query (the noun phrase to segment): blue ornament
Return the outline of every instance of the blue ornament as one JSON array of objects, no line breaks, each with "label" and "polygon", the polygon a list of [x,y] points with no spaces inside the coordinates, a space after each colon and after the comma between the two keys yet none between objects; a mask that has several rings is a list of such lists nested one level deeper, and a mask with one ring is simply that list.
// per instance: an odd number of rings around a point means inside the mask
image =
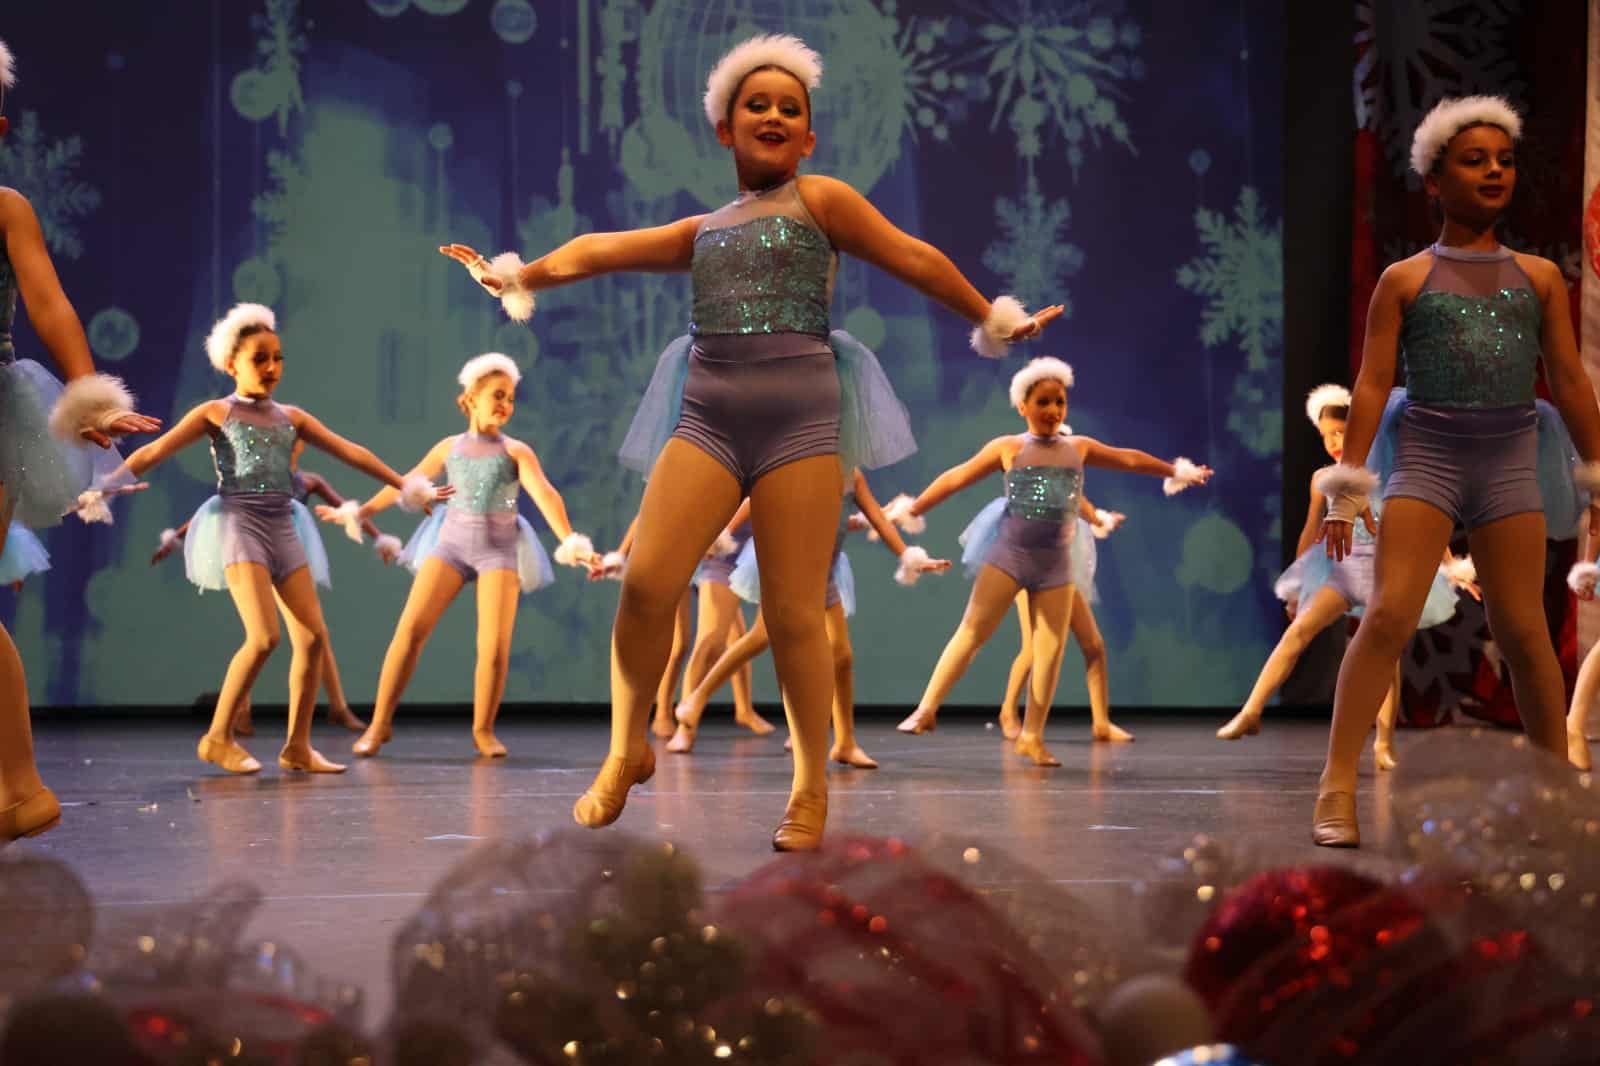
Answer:
[{"label": "blue ornament", "polygon": [[1225,1044],[1215,1044],[1197,1046],[1158,1060],[1153,1066],[1269,1066],[1247,1055],[1233,1045]]},{"label": "blue ornament", "polygon": [[1204,148],[1197,148],[1189,154],[1188,161],[1190,169],[1198,176],[1204,176],[1210,168],[1212,161],[1210,154]]}]

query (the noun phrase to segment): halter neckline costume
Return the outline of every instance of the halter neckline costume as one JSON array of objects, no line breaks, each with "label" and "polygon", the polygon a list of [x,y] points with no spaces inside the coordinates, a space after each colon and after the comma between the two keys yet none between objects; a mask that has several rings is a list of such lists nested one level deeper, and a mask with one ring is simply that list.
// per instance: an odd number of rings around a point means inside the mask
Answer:
[{"label": "halter neckline costume", "polygon": [[437,558],[470,583],[482,574],[504,569],[518,573],[520,591],[527,593],[554,582],[553,566],[529,521],[518,513],[520,483],[516,461],[510,456],[504,435],[489,436],[470,431],[457,435],[445,460],[447,480],[457,491],[444,506],[439,506],[418,526],[399,558],[402,564],[415,573],[428,558]]},{"label": "halter neckline costume", "polygon": [[1059,434],[1047,438],[1030,432],[1020,435],[1023,442],[1004,476],[1005,495],[984,507],[961,534],[962,561],[970,578],[985,565],[993,566],[1013,579],[1024,590],[1031,592],[1077,584],[1087,596],[1091,592],[1096,558],[1093,539],[1079,515],[1084,473],[1082,455],[1070,438]]}]

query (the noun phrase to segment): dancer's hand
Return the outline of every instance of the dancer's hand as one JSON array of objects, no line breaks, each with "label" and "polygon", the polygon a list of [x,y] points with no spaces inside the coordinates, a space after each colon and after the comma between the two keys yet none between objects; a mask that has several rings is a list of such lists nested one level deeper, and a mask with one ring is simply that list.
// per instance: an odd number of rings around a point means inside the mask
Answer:
[{"label": "dancer's hand", "polygon": [[114,437],[138,433],[150,433],[158,431],[162,424],[160,420],[149,416],[130,412],[118,416],[100,429],[82,430],[80,435],[83,439],[104,449],[110,448]]},{"label": "dancer's hand", "polygon": [[163,543],[152,556],[150,561],[152,566],[157,564],[169,556],[175,549],[176,543],[171,544]]},{"label": "dancer's hand", "polygon": [[1016,328],[1008,339],[1012,342],[1023,340],[1036,336],[1053,321],[1064,313],[1064,305],[1052,305],[1030,315],[1028,319]]},{"label": "dancer's hand", "polygon": [[1285,602],[1285,612],[1287,617],[1291,622],[1297,616],[1299,603],[1297,599],[1290,599]]},{"label": "dancer's hand", "polygon": [[1353,523],[1346,521],[1325,519],[1320,526],[1317,539],[1325,543],[1327,556],[1341,562],[1351,552],[1353,540]]},{"label": "dancer's hand", "polygon": [[848,517],[846,521],[846,527],[848,532],[859,532],[870,528],[870,524],[864,515],[859,512],[855,512]]},{"label": "dancer's hand", "polygon": [[432,501],[422,507],[422,514],[431,515],[433,506],[439,503],[448,501],[456,492],[455,486],[448,484],[434,487]]},{"label": "dancer's hand", "polygon": [[488,260],[470,246],[455,243],[439,247],[440,253],[462,264],[476,281],[488,292],[498,297],[501,293],[504,286],[500,278],[487,271]]}]

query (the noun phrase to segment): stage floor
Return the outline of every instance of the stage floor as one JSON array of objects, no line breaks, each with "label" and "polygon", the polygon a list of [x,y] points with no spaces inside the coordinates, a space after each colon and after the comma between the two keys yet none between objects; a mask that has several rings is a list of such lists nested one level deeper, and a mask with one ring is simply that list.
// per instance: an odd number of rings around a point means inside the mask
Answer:
[{"label": "stage floor", "polygon": [[[572,826],[570,808],[603,758],[608,729],[602,717],[509,720],[499,731],[512,756],[492,762],[474,757],[466,721],[401,716],[395,739],[377,760],[355,760],[343,776],[290,775],[275,768],[283,721],[263,718],[249,747],[269,768],[254,778],[231,778],[194,759],[202,719],[106,720],[90,726],[45,721],[36,731],[40,767],[66,807],[61,827],[6,850],[54,856],[75,868],[101,907],[114,909],[119,923],[146,908],[183,902],[228,879],[253,881],[267,899],[247,934],[281,939],[323,975],[355,981],[367,991],[367,1023],[375,1026],[388,1006],[388,941],[437,880],[480,839],[509,838]],[[1122,892],[1134,881],[1160,876],[1160,862],[1178,855],[1197,833],[1241,842],[1291,860],[1373,863],[1384,844],[1386,780],[1364,757],[1361,816],[1367,847],[1359,854],[1318,849],[1309,843],[1309,825],[1327,726],[1311,719],[1268,721],[1261,736],[1226,744],[1211,735],[1224,716],[1119,718],[1139,739],[1128,745],[1091,745],[1086,716],[1059,715],[1050,746],[1066,765],[1046,771],[1021,762],[982,718],[949,714],[933,735],[902,737],[887,717],[863,721],[860,741],[884,766],[878,771],[834,769],[829,831],[898,836],[912,842],[935,834],[972,836],[1084,895]],[[743,876],[772,858],[768,836],[782,815],[790,774],[781,731],[763,739],[744,734],[713,710],[693,756],[659,754],[656,779],[635,792],[617,826],[634,835],[669,838],[699,858],[711,889]],[[318,723],[316,743],[330,758],[348,757],[351,736]]]}]

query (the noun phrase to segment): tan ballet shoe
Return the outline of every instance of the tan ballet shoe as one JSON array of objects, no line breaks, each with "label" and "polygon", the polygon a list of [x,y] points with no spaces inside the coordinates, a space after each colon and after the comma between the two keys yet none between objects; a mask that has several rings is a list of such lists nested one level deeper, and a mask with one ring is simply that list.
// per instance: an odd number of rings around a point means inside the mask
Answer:
[{"label": "tan ballet shoe", "polygon": [[235,774],[254,774],[261,770],[261,763],[234,741],[218,741],[206,736],[201,738],[197,746],[197,754],[200,759]]},{"label": "tan ballet shoe", "polygon": [[657,710],[652,717],[651,731],[657,737],[663,739],[671,738],[677,729],[674,714]]},{"label": "tan ballet shoe", "polygon": [[392,739],[392,731],[387,729],[377,732],[375,726],[368,726],[364,733],[352,746],[353,753],[360,757],[372,757],[377,755],[383,745]]},{"label": "tan ballet shoe", "polygon": [[860,769],[877,769],[880,765],[860,748],[859,745],[852,744],[847,747],[835,745],[830,752],[830,758],[833,762]]},{"label": "tan ballet shoe", "polygon": [[490,758],[501,758],[508,756],[508,750],[498,739],[493,732],[483,733],[473,730],[473,742],[480,756]]},{"label": "tan ballet shoe", "polygon": [[60,821],[61,809],[57,798],[48,787],[42,787],[25,799],[0,811],[0,842],[9,842],[17,839],[36,837],[56,827]]},{"label": "tan ballet shoe", "polygon": [[1397,760],[1390,745],[1380,742],[1374,744],[1374,764],[1376,769],[1381,772],[1393,771],[1398,765]]},{"label": "tan ballet shoe", "polygon": [[350,731],[360,733],[366,730],[367,724],[348,707],[337,708],[329,705],[327,717],[330,724],[342,727]]},{"label": "tan ballet shoe", "polygon": [[1058,767],[1062,765],[1059,759],[1055,757],[1043,743],[1042,738],[1036,737],[1019,736],[1014,745],[1014,749],[1017,754],[1029,759],[1038,766],[1045,767]]},{"label": "tan ballet shoe", "polygon": [[608,755],[590,788],[576,801],[573,811],[574,820],[579,824],[591,828],[603,827],[616,821],[623,809],[630,789],[635,785],[645,783],[653,777],[656,767],[654,750],[646,746],[642,757],[631,762],[621,757]]},{"label": "tan ballet shoe", "polygon": [[1091,732],[1092,740],[1096,742],[1109,743],[1129,743],[1135,740],[1135,736],[1111,722],[1107,722],[1104,727],[1094,725]]},{"label": "tan ballet shoe", "polygon": [[1312,837],[1315,844],[1325,847],[1351,848],[1360,846],[1360,838],[1356,807],[1356,798],[1354,792],[1341,792],[1319,793],[1315,805]]},{"label": "tan ballet shoe", "polygon": [[776,731],[776,726],[759,714],[753,711],[747,716],[735,715],[735,722],[758,736],[766,736]]},{"label": "tan ballet shoe", "polygon": [[1570,728],[1567,731],[1567,750],[1569,763],[1580,771],[1587,772],[1592,770],[1593,764],[1588,741],[1582,729],[1574,730]]},{"label": "tan ballet shoe", "polygon": [[791,794],[782,822],[772,835],[772,845],[775,852],[816,851],[821,846],[827,814],[827,794],[803,792]]},{"label": "tan ballet shoe", "polygon": [[1258,713],[1253,715],[1241,710],[1227,723],[1216,731],[1216,738],[1227,740],[1236,740],[1246,736],[1251,736],[1259,734],[1261,717]]},{"label": "tan ballet shoe", "polygon": [[282,769],[298,772],[333,774],[345,772],[347,766],[329,761],[313,748],[307,748],[303,751],[292,751],[287,746],[279,753],[278,764]]},{"label": "tan ballet shoe", "polygon": [[1014,707],[1002,710],[997,717],[1002,735],[1007,741],[1014,741],[1021,733],[1021,721]]},{"label": "tan ballet shoe", "polygon": [[930,710],[917,708],[895,728],[900,732],[915,735],[935,731],[937,724],[937,710]]},{"label": "tan ballet shoe", "polygon": [[691,753],[695,743],[697,731],[695,725],[683,722],[679,722],[665,747],[668,752],[675,753]]}]

